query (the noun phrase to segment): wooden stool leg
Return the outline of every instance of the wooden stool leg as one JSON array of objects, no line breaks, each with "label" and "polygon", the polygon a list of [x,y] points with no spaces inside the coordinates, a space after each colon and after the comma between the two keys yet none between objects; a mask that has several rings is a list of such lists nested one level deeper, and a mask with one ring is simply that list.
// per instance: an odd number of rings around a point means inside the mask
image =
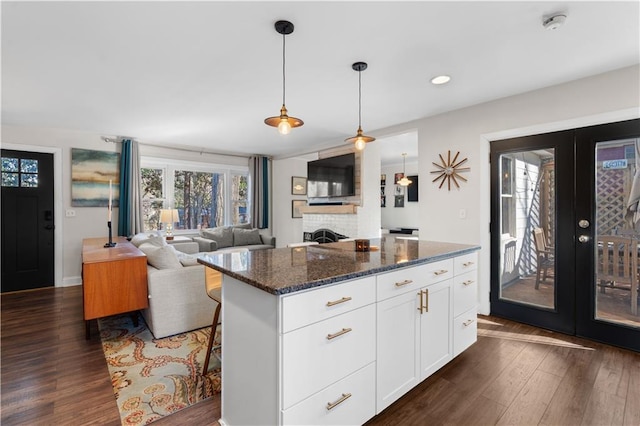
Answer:
[{"label": "wooden stool leg", "polygon": [[221,308],[221,303],[219,303],[214,312],[214,313],[208,347],[203,369],[203,376],[207,374],[211,354],[216,332],[219,319],[219,316]]}]

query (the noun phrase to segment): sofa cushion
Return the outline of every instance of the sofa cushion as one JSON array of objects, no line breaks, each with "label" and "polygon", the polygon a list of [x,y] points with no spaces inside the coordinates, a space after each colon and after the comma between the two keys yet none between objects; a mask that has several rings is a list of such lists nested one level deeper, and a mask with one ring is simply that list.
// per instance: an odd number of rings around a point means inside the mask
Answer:
[{"label": "sofa cushion", "polygon": [[262,244],[262,240],[259,233],[259,229],[249,229],[237,228],[233,227],[233,246],[243,246],[257,244]]},{"label": "sofa cushion", "polygon": [[183,266],[179,259],[176,250],[172,246],[166,245],[160,247],[146,241],[145,243],[141,244],[139,248],[147,257],[147,263],[157,269],[173,269],[182,268]]},{"label": "sofa cushion", "polygon": [[153,245],[158,247],[163,246],[167,244],[164,238],[154,234],[140,233],[131,238],[131,243],[137,247],[145,243],[149,243]]},{"label": "sofa cushion", "polygon": [[216,228],[211,228],[202,230],[201,233],[203,237],[214,241],[217,243],[217,248],[229,247],[233,246],[233,235],[232,228],[228,227],[218,227]]},{"label": "sofa cushion", "polygon": [[195,256],[178,251],[177,252],[177,257],[182,266],[191,266],[198,265],[197,258],[197,256]]}]

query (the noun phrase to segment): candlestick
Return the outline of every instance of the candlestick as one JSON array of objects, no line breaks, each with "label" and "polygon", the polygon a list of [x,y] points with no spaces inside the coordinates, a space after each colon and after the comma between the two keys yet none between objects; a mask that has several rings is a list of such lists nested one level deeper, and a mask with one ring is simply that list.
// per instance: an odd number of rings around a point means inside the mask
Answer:
[{"label": "candlestick", "polygon": [[112,218],[112,181],[110,178],[109,183],[109,192],[108,211],[108,221],[110,225]]},{"label": "candlestick", "polygon": [[116,242],[115,244],[112,240],[112,229],[111,222],[109,219],[108,224],[108,242],[103,246],[106,248],[111,248],[116,246]]}]

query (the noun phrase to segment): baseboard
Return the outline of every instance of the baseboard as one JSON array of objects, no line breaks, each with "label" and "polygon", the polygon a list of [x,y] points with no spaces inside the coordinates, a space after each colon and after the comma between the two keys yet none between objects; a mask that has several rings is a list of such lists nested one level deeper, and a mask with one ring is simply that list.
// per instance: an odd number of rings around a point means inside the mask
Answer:
[{"label": "baseboard", "polygon": [[76,276],[72,277],[67,277],[63,278],[62,284],[58,286],[60,287],[67,287],[81,285],[82,283],[82,277],[80,276]]}]

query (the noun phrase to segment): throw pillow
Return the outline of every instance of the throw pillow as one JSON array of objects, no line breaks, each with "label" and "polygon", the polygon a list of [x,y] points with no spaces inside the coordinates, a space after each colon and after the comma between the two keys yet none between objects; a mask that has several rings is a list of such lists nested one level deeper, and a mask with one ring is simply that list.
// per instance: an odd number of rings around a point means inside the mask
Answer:
[{"label": "throw pillow", "polygon": [[145,242],[149,240],[151,234],[141,233],[139,233],[132,237],[131,242],[134,246],[138,247]]},{"label": "throw pillow", "polygon": [[217,242],[217,248],[221,248],[233,246],[233,236],[232,229],[228,227],[219,227],[215,228],[203,230],[202,229],[201,233],[203,237]]},{"label": "throw pillow", "polygon": [[184,253],[177,251],[176,251],[179,262],[184,266],[191,266],[198,265],[197,258],[198,257],[194,256]]},{"label": "throw pillow", "polygon": [[176,249],[168,245],[160,247],[154,245],[150,243],[142,243],[139,248],[147,257],[147,263],[157,269],[173,269],[182,268],[182,263],[179,261]]},{"label": "throw pillow", "polygon": [[151,235],[153,236],[150,236],[147,242],[155,246],[160,247],[167,246],[168,244],[165,239],[161,236],[155,235]]},{"label": "throw pillow", "polygon": [[249,230],[240,228],[234,228],[233,231],[234,246],[242,246],[251,245],[262,244],[262,240],[259,233],[259,229],[253,229]]}]

